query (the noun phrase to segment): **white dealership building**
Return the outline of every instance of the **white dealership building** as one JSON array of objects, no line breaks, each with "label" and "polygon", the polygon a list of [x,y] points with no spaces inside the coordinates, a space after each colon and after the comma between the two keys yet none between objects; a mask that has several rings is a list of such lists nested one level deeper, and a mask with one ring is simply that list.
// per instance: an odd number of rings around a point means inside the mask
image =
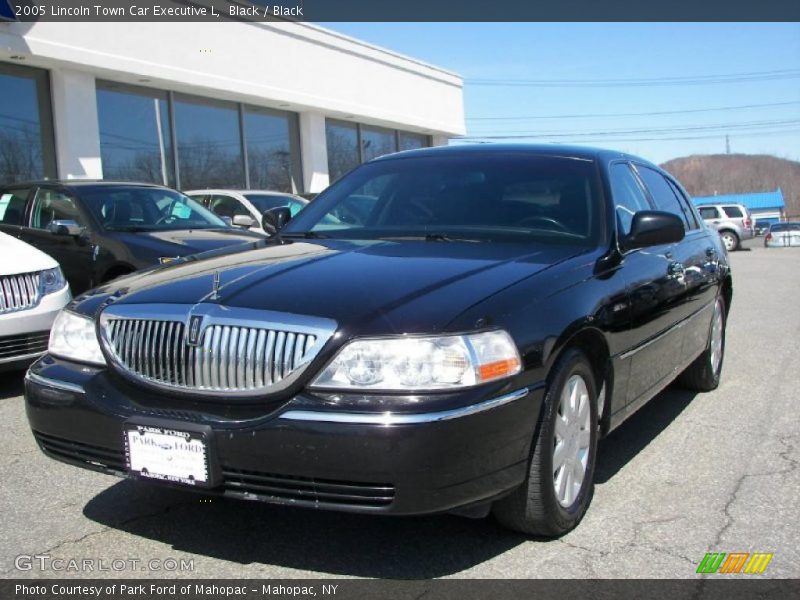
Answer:
[{"label": "white dealership building", "polygon": [[0,22],[0,184],[45,177],[152,181],[183,189],[213,187],[264,188],[316,193],[360,162],[397,150],[447,143],[448,138],[464,134],[462,77],[440,68],[307,23],[283,22],[152,22],[126,23]]}]

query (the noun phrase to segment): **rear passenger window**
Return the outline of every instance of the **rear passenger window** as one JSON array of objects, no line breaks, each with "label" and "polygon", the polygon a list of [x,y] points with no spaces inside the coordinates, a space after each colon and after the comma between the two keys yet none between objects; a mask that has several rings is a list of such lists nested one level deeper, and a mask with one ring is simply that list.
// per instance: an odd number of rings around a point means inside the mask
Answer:
[{"label": "rear passenger window", "polygon": [[667,178],[667,181],[676,197],[677,197],[681,206],[685,213],[690,225],[690,229],[696,229],[700,226],[691,202],[681,189],[675,182]]},{"label": "rear passenger window", "polygon": [[700,207],[698,208],[701,218],[706,219],[715,219],[719,217],[718,210],[714,207]]},{"label": "rear passenger window", "polygon": [[723,210],[729,218],[742,218],[743,214],[739,207],[733,206],[729,206],[723,207]]},{"label": "rear passenger window", "polygon": [[617,220],[618,231],[620,235],[627,235],[630,231],[633,215],[639,211],[652,209],[640,184],[633,174],[628,164],[624,163],[611,164],[610,173],[610,182]]},{"label": "rear passenger window", "polygon": [[659,173],[646,167],[641,166],[637,166],[637,170],[641,176],[645,184],[649,190],[658,209],[664,211],[673,213],[681,218],[687,230],[692,228],[688,217],[678,198],[665,178]]},{"label": "rear passenger window", "polygon": [[15,190],[10,190],[0,193],[0,223],[7,225],[22,225],[25,211],[26,200],[29,192],[29,189],[19,189]]}]

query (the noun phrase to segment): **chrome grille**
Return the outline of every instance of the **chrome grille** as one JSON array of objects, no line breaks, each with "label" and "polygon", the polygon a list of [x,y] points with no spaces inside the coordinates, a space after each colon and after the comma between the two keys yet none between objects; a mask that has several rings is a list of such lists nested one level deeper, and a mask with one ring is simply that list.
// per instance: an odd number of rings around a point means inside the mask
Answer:
[{"label": "chrome grille", "polygon": [[40,275],[38,272],[24,274],[4,276],[0,277],[0,313],[11,312],[31,308],[37,305],[40,299],[39,279]]},{"label": "chrome grille", "polygon": [[[285,324],[275,321],[276,313],[266,313],[264,319],[254,318],[257,311],[240,311],[249,318],[237,319],[229,315],[236,310],[207,307],[203,329],[194,345],[187,342],[189,307],[180,315],[160,315],[155,318],[146,313],[143,318],[130,318],[135,312],[154,313],[159,311],[133,305],[107,308],[101,319],[104,345],[116,365],[129,375],[157,386],[219,394],[251,394],[261,391],[275,391],[289,385],[318,352],[335,330],[335,326],[306,326],[302,323]],[[286,315],[288,321],[298,320],[292,315]],[[167,312],[182,312],[173,306]]]}]

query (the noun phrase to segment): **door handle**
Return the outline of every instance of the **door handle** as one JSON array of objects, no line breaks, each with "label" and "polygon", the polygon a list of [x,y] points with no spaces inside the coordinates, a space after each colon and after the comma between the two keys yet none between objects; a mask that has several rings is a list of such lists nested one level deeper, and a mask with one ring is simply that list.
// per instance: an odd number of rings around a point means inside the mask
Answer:
[{"label": "door handle", "polygon": [[675,261],[670,263],[667,270],[669,276],[674,278],[678,278],[682,277],[685,273],[685,268],[683,264],[679,262]]}]

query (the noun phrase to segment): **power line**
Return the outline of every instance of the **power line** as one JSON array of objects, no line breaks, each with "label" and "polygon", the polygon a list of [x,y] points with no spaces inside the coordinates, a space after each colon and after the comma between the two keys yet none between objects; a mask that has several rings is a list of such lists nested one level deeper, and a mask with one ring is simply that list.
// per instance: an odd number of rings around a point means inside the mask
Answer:
[{"label": "power line", "polygon": [[631,113],[605,113],[585,114],[540,115],[493,117],[467,117],[466,120],[471,121],[508,121],[529,120],[589,118],[619,117],[651,116],[700,113],[744,109],[777,107],[781,106],[800,105],[800,101],[788,101],[785,102],[706,108],[669,111],[637,112]]},{"label": "power line", "polygon": [[579,131],[565,132],[561,131],[515,132],[508,132],[490,135],[477,134],[465,136],[465,139],[503,139],[557,137],[612,136],[617,135],[674,133],[679,132],[746,129],[756,127],[770,127],[799,124],[800,120],[796,119],[786,120],[758,121],[739,123],[730,123],[709,125],[641,129],[629,129],[598,131]]},{"label": "power line", "polygon": [[[681,141],[690,140],[723,139],[725,134],[721,133],[714,134],[691,136],[649,137],[603,139],[603,138],[576,140],[581,144],[614,142],[612,143],[629,142]],[[772,130],[760,132],[758,131],[742,133],[738,133],[731,136],[734,139],[745,137],[764,137],[790,134],[796,132],[800,132],[800,128],[793,128],[783,128],[777,131]],[[458,143],[462,142],[467,143],[489,143],[486,138],[477,138],[457,138],[452,141]],[[567,140],[555,140],[547,143],[560,144],[569,144],[574,142]]]},{"label": "power line", "polygon": [[767,81],[800,78],[800,69],[785,69],[783,70],[695,76],[630,79],[560,80],[490,79],[467,79],[464,83],[477,86],[509,86],[538,87],[639,87],[701,85],[746,82],[751,81]]}]

